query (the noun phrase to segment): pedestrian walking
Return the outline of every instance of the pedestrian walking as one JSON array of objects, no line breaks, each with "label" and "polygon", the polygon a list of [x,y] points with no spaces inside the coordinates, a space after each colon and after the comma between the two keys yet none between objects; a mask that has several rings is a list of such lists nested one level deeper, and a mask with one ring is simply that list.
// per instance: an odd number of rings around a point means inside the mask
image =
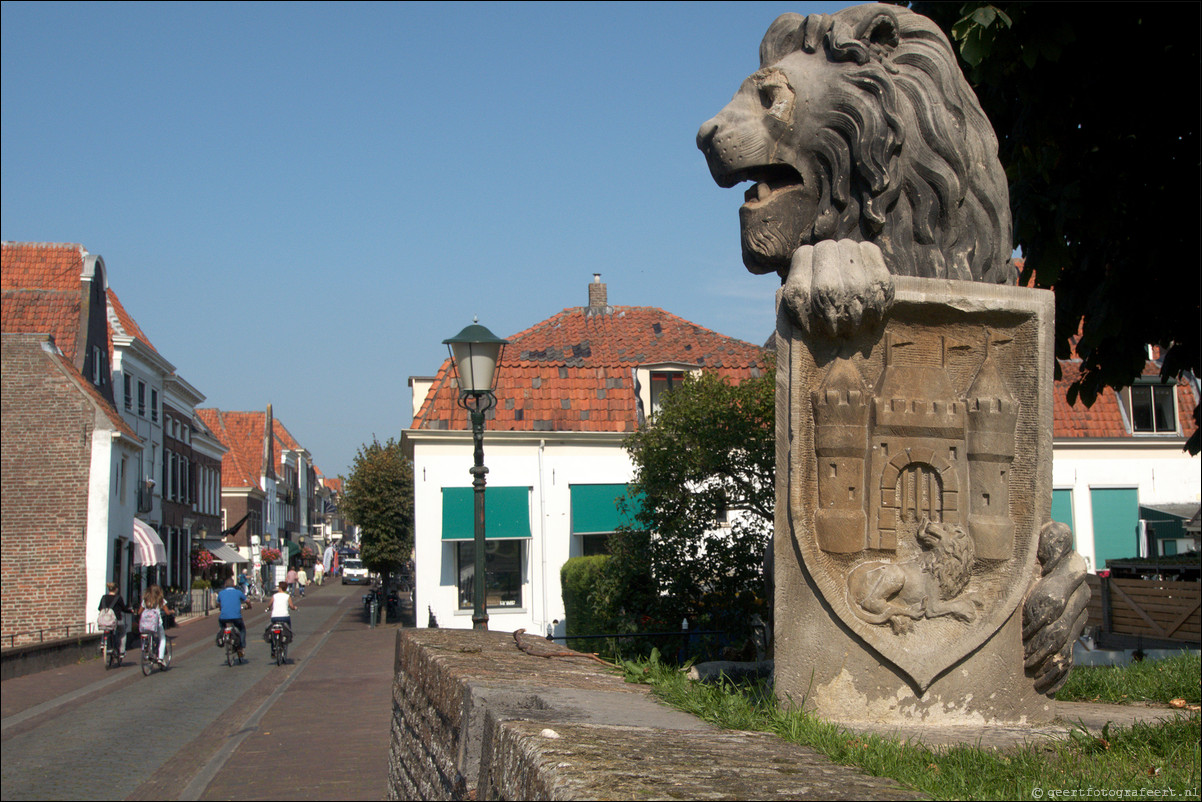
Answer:
[{"label": "pedestrian walking", "polygon": [[322,562],[319,561],[314,564],[314,582],[317,586],[321,586],[323,584],[324,572]]},{"label": "pedestrian walking", "polygon": [[294,566],[289,568],[284,580],[286,583],[288,592],[292,595],[296,594],[298,575],[296,568]]},{"label": "pedestrian walking", "polygon": [[302,565],[297,572],[297,582],[299,589],[300,595],[304,597],[308,580],[307,573],[304,567]]}]

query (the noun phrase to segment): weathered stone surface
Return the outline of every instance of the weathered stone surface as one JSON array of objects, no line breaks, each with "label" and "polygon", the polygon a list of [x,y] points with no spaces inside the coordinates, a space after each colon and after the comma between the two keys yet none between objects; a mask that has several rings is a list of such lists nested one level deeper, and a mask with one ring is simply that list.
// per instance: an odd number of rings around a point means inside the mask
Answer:
[{"label": "weathered stone surface", "polygon": [[778,511],[776,547],[776,685],[779,698],[802,700],[825,718],[842,721],[958,723],[967,721],[1031,723],[1051,720],[1051,702],[1036,692],[1024,672],[1020,606],[1036,574],[1040,531],[1051,511],[1051,438],[1051,348],[1052,300],[1050,292],[982,284],[897,277],[895,303],[885,322],[843,341],[803,331],[783,312],[778,322]]},{"label": "weathered stone surface", "polygon": [[539,657],[520,650],[506,633],[427,629],[399,631],[394,687],[389,799],[765,799],[836,798],[899,799],[916,797],[892,781],[868,777],[853,769],[835,765],[813,751],[788,744],[770,735],[723,731],[654,700],[647,686],[630,684],[586,655]]},{"label": "weathered stone surface", "polygon": [[495,746],[481,784],[481,798],[523,800],[573,800],[602,799],[735,800],[914,799],[922,797],[888,779],[870,777],[857,770],[835,764],[812,750],[794,746],[764,733],[726,731],[701,734],[683,731],[583,724],[546,724],[520,720],[495,722],[492,737]]}]

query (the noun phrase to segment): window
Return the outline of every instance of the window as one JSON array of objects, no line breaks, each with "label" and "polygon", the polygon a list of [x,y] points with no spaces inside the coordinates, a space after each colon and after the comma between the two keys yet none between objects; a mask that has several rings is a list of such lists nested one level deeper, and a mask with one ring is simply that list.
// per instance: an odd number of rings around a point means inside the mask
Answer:
[{"label": "window", "polygon": [[146,401],[146,387],[143,381],[139,381],[137,384],[137,403],[138,401],[137,413],[139,416],[144,417],[146,413],[145,403]]},{"label": "window", "polygon": [[132,411],[133,402],[132,393],[132,380],[129,374],[123,374],[124,394],[124,409]]},{"label": "window", "polygon": [[627,499],[628,486],[624,484],[570,484],[571,512],[571,530],[579,544],[579,553],[583,556],[609,553],[609,536],[622,526],[635,526],[641,505],[641,499]]},{"label": "window", "polygon": [[684,373],[673,371],[656,371],[651,373],[651,406],[652,414],[657,413],[661,407],[663,395],[678,387],[683,383]]},{"label": "window", "polygon": [[1177,434],[1176,388],[1174,384],[1140,384],[1131,387],[1124,391],[1124,399],[1130,412],[1133,433]]},{"label": "window", "polygon": [[[522,607],[522,568],[524,564],[524,540],[491,540],[486,543],[486,608],[510,609]],[[474,609],[475,543],[462,541],[455,544],[457,555],[457,571],[459,594],[459,608],[465,610]]]},{"label": "window", "polygon": [[151,391],[151,420],[157,422],[158,420],[158,397],[157,390],[152,388]]}]

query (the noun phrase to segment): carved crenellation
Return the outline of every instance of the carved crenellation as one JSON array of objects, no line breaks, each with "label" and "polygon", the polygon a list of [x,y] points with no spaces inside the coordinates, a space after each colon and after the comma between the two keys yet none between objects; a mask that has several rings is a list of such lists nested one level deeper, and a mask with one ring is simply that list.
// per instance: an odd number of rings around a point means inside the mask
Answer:
[{"label": "carved crenellation", "polygon": [[867,547],[867,518],[864,501],[868,444],[869,392],[857,369],[846,360],[839,360],[831,370],[821,388],[811,394],[815,420],[815,450],[818,462],[818,504],[816,522],[823,550],[836,553],[854,553]]}]

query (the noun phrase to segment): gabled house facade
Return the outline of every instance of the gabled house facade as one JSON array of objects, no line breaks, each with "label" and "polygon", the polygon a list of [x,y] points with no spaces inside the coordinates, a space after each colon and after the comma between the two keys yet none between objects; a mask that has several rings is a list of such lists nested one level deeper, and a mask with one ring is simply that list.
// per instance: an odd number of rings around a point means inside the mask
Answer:
[{"label": "gabled house facade", "polygon": [[1053,518],[1072,527],[1077,547],[1092,571],[1106,570],[1106,560],[1150,556],[1167,556],[1197,549],[1197,543],[1187,530],[1188,521],[1197,516],[1202,497],[1202,475],[1198,457],[1191,457],[1182,449],[1196,428],[1194,411],[1199,402],[1199,385],[1196,376],[1163,385],[1159,379],[1159,364],[1149,358],[1140,381],[1118,392],[1107,387],[1091,407],[1067,404],[1067,387],[1078,377],[1079,361],[1061,360],[1062,379],[1056,382],[1054,401],[1053,480]]},{"label": "gabled house facade", "polygon": [[[134,573],[134,512],[136,508],[136,460],[143,442],[114,409],[107,338],[107,276],[103,259],[76,244],[4,242],[0,262],[3,380],[2,442],[3,472],[0,512],[3,529],[3,631],[11,644],[30,639],[61,637],[95,623],[95,606],[108,580],[130,587]],[[17,636],[35,629],[38,635]]]},{"label": "gabled house facade", "polygon": [[[623,524],[617,506],[634,474],[623,441],[655,413],[660,397],[694,371],[711,371],[737,382],[766,370],[763,348],[715,333],[655,307],[609,306],[606,286],[594,275],[586,306],[571,308],[510,337],[497,370],[496,407],[487,414],[483,448],[487,475],[486,503],[489,628],[496,630],[562,631],[563,609],[559,570],[568,558],[602,551],[607,535]],[[458,391],[448,359],[433,377],[411,379],[415,407],[412,427],[402,433],[402,447],[415,466],[415,607],[418,625],[471,628],[473,572],[473,441],[467,414],[457,405]]]},{"label": "gabled house facade", "polygon": [[[316,486],[317,469],[309,451],[300,445],[282,422],[274,417],[272,406],[268,405],[265,411],[225,411],[213,408],[197,409],[198,419],[229,449],[222,461],[220,500],[222,540],[237,549],[257,569],[262,569],[261,550],[268,547],[280,550],[283,559],[274,565],[273,571],[282,573],[288,563],[295,561],[305,539],[313,542],[315,530]],[[274,582],[274,573],[265,579]]]}]

